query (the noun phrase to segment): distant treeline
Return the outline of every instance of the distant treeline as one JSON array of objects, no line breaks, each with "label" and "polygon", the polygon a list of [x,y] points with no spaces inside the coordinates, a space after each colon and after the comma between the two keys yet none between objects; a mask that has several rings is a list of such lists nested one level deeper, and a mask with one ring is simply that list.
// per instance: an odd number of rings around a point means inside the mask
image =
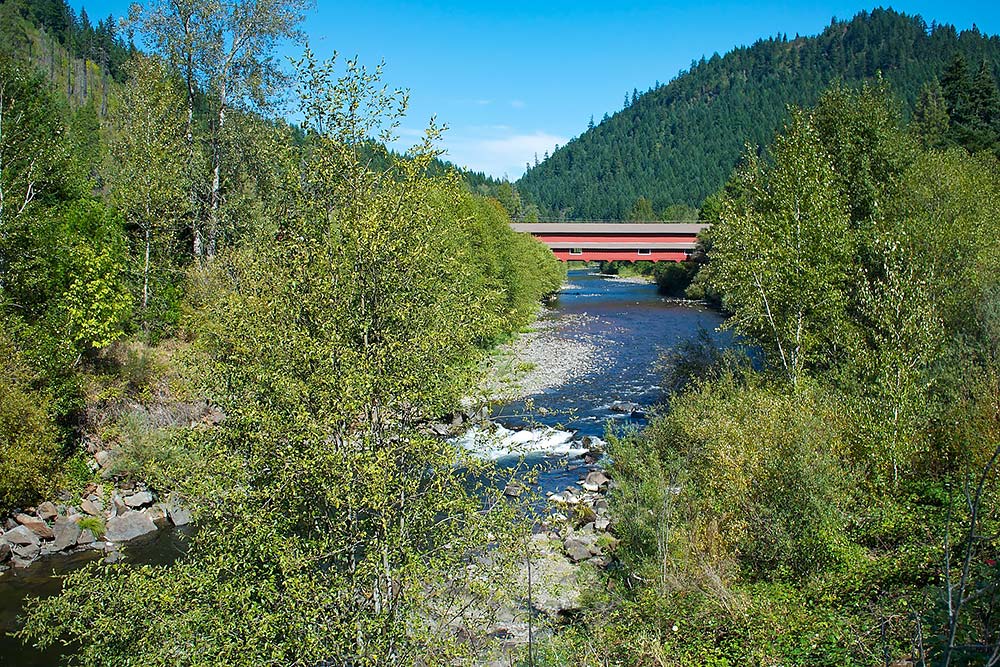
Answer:
[{"label": "distant treeline", "polygon": [[984,66],[994,76],[1000,66],[1000,39],[973,29],[960,32],[950,25],[928,24],[921,18],[883,9],[861,13],[847,21],[835,20],[819,35],[811,37],[779,35],[696,62],[669,83],[626,98],[626,107],[597,124],[540,163],[532,165],[516,185],[526,200],[539,206],[542,216],[581,219],[626,219],[642,197],[648,199],[657,213],[676,203],[695,207],[724,184],[747,144],[766,147],[787,118],[787,105],[812,105],[832,82],[856,83],[882,76],[902,105],[905,118],[910,116],[925,85],[941,77],[957,54],[965,58],[971,77]]},{"label": "distant treeline", "polygon": [[17,16],[31,21],[68,50],[72,57],[93,61],[105,68],[118,82],[124,79],[122,67],[136,49],[130,35],[123,35],[114,17],[110,15],[93,23],[85,9],[81,9],[79,16],[64,0],[1,0],[0,5],[0,34],[8,45],[23,44],[23,35],[17,34],[17,23],[11,19]]}]

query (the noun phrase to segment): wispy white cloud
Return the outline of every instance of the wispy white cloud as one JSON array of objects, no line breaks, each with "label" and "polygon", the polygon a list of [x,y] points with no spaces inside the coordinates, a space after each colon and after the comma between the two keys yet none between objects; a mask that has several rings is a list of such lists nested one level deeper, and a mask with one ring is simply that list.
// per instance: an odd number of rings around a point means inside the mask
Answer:
[{"label": "wispy white cloud", "polygon": [[461,136],[445,137],[444,146],[447,150],[447,158],[456,164],[500,178],[505,176],[513,180],[523,174],[526,163],[533,163],[536,155],[541,159],[545,152],[552,152],[556,145],[563,145],[567,142],[566,138],[543,131],[536,131],[532,133],[518,133],[509,127],[502,131],[486,132],[479,136],[474,132]]},{"label": "wispy white cloud", "polygon": [[527,104],[522,100],[517,99],[510,101],[510,106],[516,109],[520,109],[524,108]]}]

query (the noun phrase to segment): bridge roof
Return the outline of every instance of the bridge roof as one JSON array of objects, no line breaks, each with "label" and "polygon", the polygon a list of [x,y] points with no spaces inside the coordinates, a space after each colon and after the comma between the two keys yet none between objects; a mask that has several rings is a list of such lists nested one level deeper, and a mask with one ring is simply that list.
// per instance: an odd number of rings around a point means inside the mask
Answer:
[{"label": "bridge roof", "polygon": [[639,249],[660,250],[693,250],[698,247],[696,243],[686,242],[635,241],[627,242],[595,241],[558,241],[550,240],[543,243],[554,249],[578,249],[631,250]]},{"label": "bridge roof", "polygon": [[567,223],[511,223],[512,228],[516,231],[537,234],[541,233],[612,234],[696,234],[711,225],[704,223],[611,223],[589,222],[571,222]]}]

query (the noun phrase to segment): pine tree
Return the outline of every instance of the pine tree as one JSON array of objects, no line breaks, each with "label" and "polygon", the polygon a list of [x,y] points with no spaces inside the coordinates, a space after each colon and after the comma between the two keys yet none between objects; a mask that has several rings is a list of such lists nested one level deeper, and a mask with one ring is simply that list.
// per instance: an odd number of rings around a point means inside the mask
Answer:
[{"label": "pine tree", "polygon": [[926,148],[942,148],[946,146],[949,127],[949,117],[946,104],[939,84],[935,82],[924,87],[918,100],[911,124],[911,130]]},{"label": "pine tree", "polygon": [[976,75],[971,81],[969,99],[973,144],[967,148],[974,152],[980,150],[997,150],[1000,131],[1000,95],[998,91],[997,84],[988,64],[983,61]]}]

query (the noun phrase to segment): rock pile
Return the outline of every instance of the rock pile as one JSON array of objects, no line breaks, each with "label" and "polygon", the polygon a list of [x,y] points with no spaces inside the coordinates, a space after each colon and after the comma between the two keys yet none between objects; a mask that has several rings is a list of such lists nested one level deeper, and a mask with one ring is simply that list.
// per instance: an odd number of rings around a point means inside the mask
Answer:
[{"label": "rock pile", "polygon": [[574,563],[589,561],[598,566],[606,565],[610,560],[610,554],[619,541],[611,534],[612,524],[609,514],[606,493],[613,481],[602,470],[593,470],[577,483],[579,488],[571,487],[561,492],[549,494],[548,499],[558,510],[553,512],[546,527],[550,538],[561,541],[566,556]]},{"label": "rock pile", "polygon": [[0,531],[0,572],[12,567],[26,567],[39,558],[61,553],[93,549],[106,551],[108,563],[118,559],[117,545],[147,534],[167,525],[181,526],[191,522],[190,513],[174,500],[163,503],[158,502],[154,493],[141,485],[127,485],[113,490],[109,496],[102,486],[91,486],[85,496],[74,502],[67,494],[63,495],[60,503],[46,502],[13,515],[4,522]]}]

